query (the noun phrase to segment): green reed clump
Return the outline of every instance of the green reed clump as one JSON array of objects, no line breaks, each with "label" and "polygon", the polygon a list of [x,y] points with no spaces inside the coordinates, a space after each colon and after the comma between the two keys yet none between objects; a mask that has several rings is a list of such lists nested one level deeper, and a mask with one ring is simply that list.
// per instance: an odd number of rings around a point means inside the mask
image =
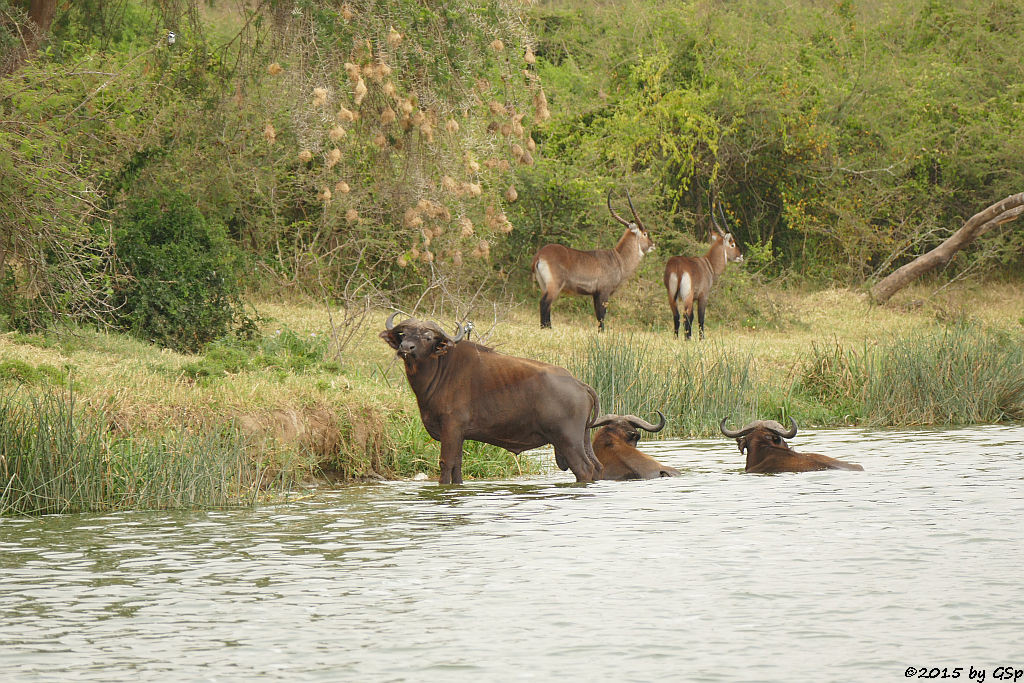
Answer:
[{"label": "green reed clump", "polygon": [[[439,462],[440,443],[430,437],[418,416],[412,419],[402,415],[396,418],[389,427],[391,435],[394,440],[393,449],[395,456],[392,462],[396,476],[410,477],[418,473],[427,473],[432,479],[440,475]],[[541,473],[546,465],[543,460],[524,454],[515,455],[501,448],[484,443],[468,440],[463,444],[463,461],[462,470],[465,478],[480,479],[508,478],[517,476]]]},{"label": "green reed clump", "polygon": [[8,387],[0,390],[0,514],[36,514],[129,509],[161,509],[210,507],[253,503],[254,492],[261,488],[260,471],[246,460],[241,442],[235,433],[218,432],[194,433],[182,430],[151,440],[113,438],[108,431],[105,415],[77,412],[73,392],[31,391]]},{"label": "green reed clump", "polygon": [[836,411],[847,411],[862,418],[864,423],[877,426],[944,425],[1010,422],[1024,419],[1024,341],[1006,332],[986,329],[971,325],[958,325],[944,330],[902,338],[858,350],[835,347],[814,347],[812,360],[804,371],[803,388],[827,403]]},{"label": "green reed clump", "polygon": [[668,356],[653,349],[650,342],[629,337],[610,335],[604,338],[596,338],[569,358],[568,369],[580,379],[593,387],[600,397],[602,413],[635,414],[648,419],[659,409],[669,422],[664,435],[708,436],[718,433],[718,424],[723,416],[757,416],[760,398],[755,386],[750,357],[725,351],[719,346],[708,343],[681,346],[677,354]]}]

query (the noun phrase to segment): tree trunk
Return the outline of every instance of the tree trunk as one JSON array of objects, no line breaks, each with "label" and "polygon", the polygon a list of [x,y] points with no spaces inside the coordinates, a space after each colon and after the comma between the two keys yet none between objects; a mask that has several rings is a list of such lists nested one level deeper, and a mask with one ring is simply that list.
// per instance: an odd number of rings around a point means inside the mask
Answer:
[{"label": "tree trunk", "polygon": [[26,3],[23,1],[15,4],[23,8],[27,3],[29,22],[22,24],[15,24],[15,28],[19,36],[21,45],[13,50],[13,52],[0,60],[0,77],[15,71],[36,51],[43,40],[48,33],[54,19],[57,7],[57,0],[30,0]]},{"label": "tree trunk", "polygon": [[56,9],[57,0],[30,0],[29,13],[29,17],[36,25],[39,35],[42,36],[48,33],[54,17]]},{"label": "tree trunk", "polygon": [[1024,193],[1019,193],[1010,196],[990,206],[970,219],[955,233],[937,247],[901,267],[877,283],[871,290],[871,298],[876,303],[885,303],[897,292],[922,275],[948,263],[959,251],[967,246],[978,237],[997,226],[1015,219],[1024,212]]}]

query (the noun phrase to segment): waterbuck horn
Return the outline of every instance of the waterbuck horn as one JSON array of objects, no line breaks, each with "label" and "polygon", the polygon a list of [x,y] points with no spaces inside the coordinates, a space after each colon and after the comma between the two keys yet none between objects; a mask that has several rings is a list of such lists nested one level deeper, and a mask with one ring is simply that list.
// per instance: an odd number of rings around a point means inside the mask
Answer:
[{"label": "waterbuck horn", "polygon": [[664,416],[660,411],[656,411],[660,418],[660,421],[658,425],[654,425],[634,415],[627,415],[623,417],[636,427],[647,431],[653,433],[659,432],[665,428],[666,420]]},{"label": "waterbuck horn", "polygon": [[[725,238],[726,234],[715,218],[714,213],[714,207],[709,200],[709,213],[713,225],[718,234]],[[718,207],[721,212],[721,205],[718,201]],[[723,218],[724,221],[724,215]]]},{"label": "waterbuck horn", "polygon": [[386,330],[391,331],[394,327],[394,319],[398,314],[397,310],[391,314],[387,319],[385,324]]},{"label": "waterbuck horn", "polygon": [[716,204],[718,205],[719,214],[725,227],[726,232],[731,232],[731,229],[730,229],[720,201]]},{"label": "waterbuck horn", "polygon": [[608,192],[607,199],[607,205],[612,217],[623,225],[629,227],[629,222],[624,219],[616,213],[612,207],[610,202],[612,193],[611,187]]},{"label": "waterbuck horn", "polygon": [[641,230],[646,231],[646,229],[641,221],[638,216],[632,203],[630,195],[628,188],[627,188],[626,192],[629,205],[636,224]]}]

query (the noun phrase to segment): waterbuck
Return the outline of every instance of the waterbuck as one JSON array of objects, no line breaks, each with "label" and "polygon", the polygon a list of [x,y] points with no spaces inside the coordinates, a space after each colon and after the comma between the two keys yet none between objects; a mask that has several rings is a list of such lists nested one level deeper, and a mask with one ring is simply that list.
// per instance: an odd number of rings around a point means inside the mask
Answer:
[{"label": "waterbuck", "polygon": [[586,251],[573,249],[559,244],[548,244],[541,248],[533,258],[532,271],[542,291],[540,302],[540,322],[542,328],[551,328],[550,309],[552,304],[563,291],[573,294],[592,297],[599,330],[603,331],[607,303],[612,294],[635,272],[643,256],[656,248],[646,228],[638,217],[627,189],[627,199],[634,219],[631,223],[619,216],[610,205],[611,189],[606,200],[608,208],[613,218],[626,227],[614,249],[602,249]]},{"label": "waterbuck", "polygon": [[[677,256],[670,258],[666,264],[664,282],[668,292],[669,302],[673,315],[674,333],[678,338],[680,318],[679,305],[682,304],[685,323],[685,339],[691,339],[694,303],[696,300],[700,338],[704,338],[704,322],[707,300],[711,289],[725,269],[728,262],[742,263],[743,257],[732,234],[724,231],[715,220],[712,210],[711,219],[717,234],[713,234],[710,248],[704,256],[698,257]],[[723,212],[719,203],[718,208],[723,221],[728,226]]]}]

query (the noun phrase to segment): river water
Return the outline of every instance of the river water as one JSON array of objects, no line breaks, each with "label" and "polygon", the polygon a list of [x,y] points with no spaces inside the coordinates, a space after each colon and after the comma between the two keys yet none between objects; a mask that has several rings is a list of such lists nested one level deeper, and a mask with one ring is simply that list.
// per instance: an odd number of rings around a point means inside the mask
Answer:
[{"label": "river water", "polygon": [[861,463],[867,471],[774,475],[743,475],[741,456],[730,440],[648,442],[643,449],[686,473],[682,478],[574,485],[562,471],[515,481],[471,482],[457,488],[416,481],[359,485],[261,509],[177,513],[155,512],[0,519],[0,680],[350,680],[354,681],[521,680],[867,681],[904,679],[907,668],[985,671],[995,681],[1002,665],[1024,668],[1024,427],[987,427],[952,431],[876,432],[849,430],[800,433],[793,446]]}]

